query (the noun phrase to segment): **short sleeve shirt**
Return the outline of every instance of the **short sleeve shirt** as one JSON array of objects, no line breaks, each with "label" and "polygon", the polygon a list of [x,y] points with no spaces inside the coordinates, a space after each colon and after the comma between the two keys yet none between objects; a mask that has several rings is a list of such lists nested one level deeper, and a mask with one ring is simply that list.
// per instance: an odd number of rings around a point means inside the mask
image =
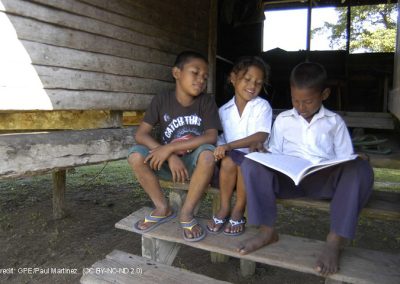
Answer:
[{"label": "short sleeve shirt", "polygon": [[[240,117],[239,112],[235,103],[235,96],[232,99],[222,106],[219,110],[219,114],[221,121],[223,132],[219,137],[218,142],[219,145],[229,143],[249,136],[258,132],[263,132],[270,133],[272,118],[272,109],[268,101],[260,97],[256,97],[248,102],[245,107],[241,116]],[[247,153],[249,152],[247,148],[236,149],[238,150]]]},{"label": "short sleeve shirt", "polygon": [[315,163],[331,159],[347,157],[354,153],[351,139],[346,125],[342,118],[337,114],[328,110],[321,106],[319,112],[315,114],[310,123],[300,116],[294,108],[290,110],[280,113],[277,117],[274,123],[269,143],[269,152],[295,156],[309,160]]},{"label": "short sleeve shirt", "polygon": [[209,94],[205,94],[203,93],[196,97],[191,105],[186,107],[181,105],[177,100],[174,92],[169,92],[155,96],[146,112],[143,120],[147,123],[153,126],[159,124],[161,132],[161,143],[166,144],[170,143],[177,139],[187,138],[203,135],[206,130],[213,129],[220,130],[221,128],[220,122],[218,114],[218,109],[214,100]]}]

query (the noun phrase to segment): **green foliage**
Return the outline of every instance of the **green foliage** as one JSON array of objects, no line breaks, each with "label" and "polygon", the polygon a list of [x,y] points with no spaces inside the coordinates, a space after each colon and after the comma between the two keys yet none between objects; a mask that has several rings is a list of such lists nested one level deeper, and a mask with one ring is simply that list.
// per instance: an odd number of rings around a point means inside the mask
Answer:
[{"label": "green foliage", "polygon": [[[395,52],[396,24],[396,20],[397,6],[393,4],[380,4],[382,5],[356,6],[351,8],[350,19],[351,24],[350,33],[350,53],[359,50],[364,50],[368,52]],[[346,43],[347,9],[339,8],[334,9],[338,14],[338,22],[335,24],[325,22],[323,27],[314,29],[312,33],[316,33],[331,32],[330,38],[330,47],[336,49],[346,49]]]}]

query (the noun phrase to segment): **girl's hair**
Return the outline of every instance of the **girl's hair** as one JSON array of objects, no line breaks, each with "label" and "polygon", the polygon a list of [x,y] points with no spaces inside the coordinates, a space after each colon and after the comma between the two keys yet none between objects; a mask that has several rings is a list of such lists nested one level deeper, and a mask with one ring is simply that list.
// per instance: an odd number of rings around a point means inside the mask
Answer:
[{"label": "girl's hair", "polygon": [[325,69],[321,64],[313,62],[303,62],[294,67],[291,73],[290,78],[290,85],[302,89],[306,88],[309,89],[314,89],[319,91],[323,91],[326,87],[327,73]]},{"label": "girl's hair", "polygon": [[245,72],[242,74],[245,74],[249,68],[249,67],[254,66],[258,68],[263,72],[264,76],[263,80],[265,84],[266,82],[267,84],[270,71],[270,66],[265,63],[261,57],[255,56],[243,56],[239,58],[238,58],[233,67],[231,71],[235,74],[239,74],[241,72]]},{"label": "girl's hair", "polygon": [[187,50],[182,52],[177,55],[175,62],[173,66],[178,68],[181,69],[183,68],[185,64],[189,61],[193,59],[200,59],[207,63],[208,65],[208,61],[206,57],[200,53],[195,51],[191,51]]}]

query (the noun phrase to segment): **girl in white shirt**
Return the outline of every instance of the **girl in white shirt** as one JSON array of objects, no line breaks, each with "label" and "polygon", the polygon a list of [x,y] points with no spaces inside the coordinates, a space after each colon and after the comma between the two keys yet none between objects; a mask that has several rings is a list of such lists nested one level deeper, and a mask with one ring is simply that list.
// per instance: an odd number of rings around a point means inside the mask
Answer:
[{"label": "girl in white shirt", "polygon": [[[246,220],[243,215],[246,207],[246,196],[240,166],[246,154],[256,150],[263,150],[265,142],[270,132],[272,117],[272,110],[268,102],[258,96],[262,88],[268,77],[268,67],[261,58],[253,56],[247,56],[239,58],[235,64],[230,74],[229,81],[233,86],[235,94],[233,98],[219,109],[220,118],[224,133],[219,136],[218,145],[214,152],[214,156],[216,161],[220,160],[219,183],[221,201],[219,210],[207,224],[207,228],[210,233],[219,233],[223,230],[225,235],[237,236],[244,232]],[[230,205],[233,191],[236,187],[236,202],[232,209]]]}]

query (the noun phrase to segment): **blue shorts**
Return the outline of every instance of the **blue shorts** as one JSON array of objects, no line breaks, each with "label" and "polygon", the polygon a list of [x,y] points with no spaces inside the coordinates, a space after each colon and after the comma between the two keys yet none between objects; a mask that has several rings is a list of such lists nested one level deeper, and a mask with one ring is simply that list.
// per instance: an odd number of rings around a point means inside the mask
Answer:
[{"label": "blue shorts", "polygon": [[[189,176],[191,176],[196,166],[199,155],[204,151],[208,150],[214,153],[215,146],[208,144],[203,144],[191,152],[186,154],[182,156],[179,156],[189,173]],[[168,180],[172,180],[172,174],[168,165],[168,162],[164,162],[160,170],[153,170],[158,177],[162,179]],[[129,149],[128,153],[128,157],[133,153],[137,153],[141,154],[145,158],[149,154],[149,150],[146,146],[140,145],[136,145]]]}]

